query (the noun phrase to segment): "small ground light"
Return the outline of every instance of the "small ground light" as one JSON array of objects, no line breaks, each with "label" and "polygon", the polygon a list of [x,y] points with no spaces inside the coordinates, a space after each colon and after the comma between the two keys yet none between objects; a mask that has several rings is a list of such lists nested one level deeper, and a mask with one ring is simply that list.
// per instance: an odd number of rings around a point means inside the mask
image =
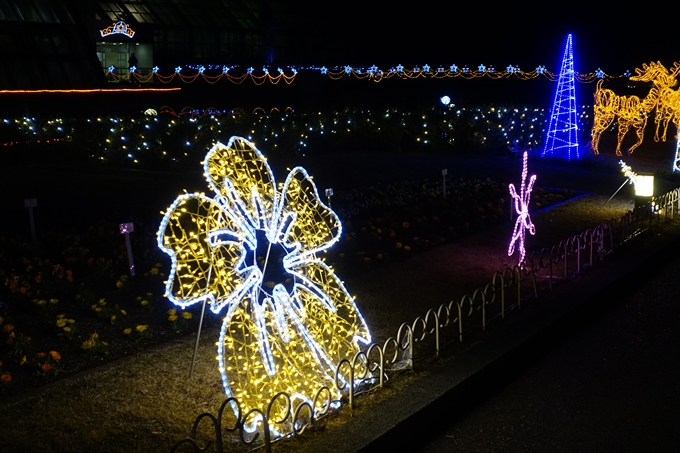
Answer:
[{"label": "small ground light", "polygon": [[450,97],[445,95],[440,98],[440,102],[445,106],[447,106],[449,105],[451,101]]},{"label": "small ground light", "polygon": [[641,206],[650,204],[654,195],[654,175],[650,173],[638,173],[636,179],[635,186],[635,206]]}]

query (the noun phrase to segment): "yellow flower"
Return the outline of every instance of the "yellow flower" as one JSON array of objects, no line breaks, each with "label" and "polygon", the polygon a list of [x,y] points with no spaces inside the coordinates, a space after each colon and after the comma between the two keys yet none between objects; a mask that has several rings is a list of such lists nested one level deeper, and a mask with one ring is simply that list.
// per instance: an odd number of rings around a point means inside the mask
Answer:
[{"label": "yellow flower", "polygon": [[75,320],[73,319],[69,319],[66,321],[70,324],[76,323],[75,322]]},{"label": "yellow flower", "polygon": [[147,300],[143,300],[140,302],[142,306],[147,306],[149,302]]},{"label": "yellow flower", "polygon": [[409,246],[405,246],[404,249],[406,251],[410,251],[411,249],[411,247]]},{"label": "yellow flower", "polygon": [[111,319],[110,319],[112,323],[116,320],[116,315],[111,315]]},{"label": "yellow flower", "polygon": [[401,242],[397,242],[396,244],[396,248],[402,248],[402,244]]},{"label": "yellow flower", "polygon": [[25,364],[25,363],[27,359],[25,355],[21,358],[21,359],[19,363],[19,365],[21,365]]},{"label": "yellow flower", "polygon": [[183,318],[188,320],[192,318],[192,314],[189,312],[183,312],[182,315]]},{"label": "yellow flower", "polygon": [[139,325],[136,327],[136,331],[142,333],[140,332],[144,332],[148,327],[148,325]]},{"label": "yellow flower", "polygon": [[50,354],[54,360],[60,360],[61,358],[60,354],[56,351],[50,351]]},{"label": "yellow flower", "polygon": [[71,332],[72,329],[69,327],[67,326],[62,329],[66,332]]},{"label": "yellow flower", "polygon": [[123,330],[123,334],[127,335],[131,334],[132,330],[131,328],[127,328]]},{"label": "yellow flower", "polygon": [[106,305],[106,301],[105,298],[101,298],[98,302],[99,305],[104,306]]},{"label": "yellow flower", "polygon": [[121,288],[123,286],[123,282],[119,280],[119,281],[116,282],[116,286],[117,288]]},{"label": "yellow flower", "polygon": [[65,326],[67,321],[65,320],[67,319],[60,318],[62,319],[58,319],[56,322],[57,327],[61,328]]},{"label": "yellow flower", "polygon": [[176,308],[175,310],[174,308],[169,310],[166,312],[170,315],[175,315],[176,313]]},{"label": "yellow flower", "polygon": [[57,304],[59,302],[58,299],[52,298],[50,300],[49,298],[49,303],[52,304]]},{"label": "yellow flower", "polygon": [[41,306],[48,304],[47,303],[47,301],[45,300],[40,300],[36,303]]},{"label": "yellow flower", "polygon": [[168,317],[168,320],[172,322],[176,321],[178,318],[177,316],[173,314]]},{"label": "yellow flower", "polygon": [[97,312],[101,312],[102,308],[100,307],[96,307],[95,310]]},{"label": "yellow flower", "polygon": [[121,309],[120,311],[122,315],[126,316],[127,314],[127,312],[126,311]]}]

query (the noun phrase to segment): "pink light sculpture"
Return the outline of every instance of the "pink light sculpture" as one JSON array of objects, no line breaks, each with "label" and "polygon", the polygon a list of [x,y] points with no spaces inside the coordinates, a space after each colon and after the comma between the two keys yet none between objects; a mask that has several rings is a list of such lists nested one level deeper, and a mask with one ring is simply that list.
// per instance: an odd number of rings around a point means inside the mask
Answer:
[{"label": "pink light sculpture", "polygon": [[517,247],[519,251],[519,264],[521,265],[525,257],[525,238],[526,230],[529,230],[531,235],[535,235],[535,227],[531,220],[528,210],[531,192],[536,179],[536,175],[532,175],[527,186],[526,179],[528,172],[527,165],[528,153],[525,151],[523,155],[523,160],[522,181],[519,196],[513,183],[509,185],[510,194],[514,200],[515,204],[515,209],[518,215],[508,250],[508,256],[512,255]]}]

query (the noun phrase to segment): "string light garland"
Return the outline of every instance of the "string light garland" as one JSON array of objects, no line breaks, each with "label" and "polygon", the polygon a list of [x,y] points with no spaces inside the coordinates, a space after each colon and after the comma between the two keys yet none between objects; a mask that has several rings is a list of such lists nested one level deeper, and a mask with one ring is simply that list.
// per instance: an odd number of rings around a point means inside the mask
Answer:
[{"label": "string light garland", "polygon": [[353,299],[342,282],[319,255],[339,240],[342,230],[339,218],[329,207],[323,204],[312,179],[302,167],[293,168],[283,184],[277,186],[272,171],[261,152],[249,140],[233,136],[226,146],[217,142],[204,159],[204,174],[215,197],[211,198],[201,193],[184,194],[178,197],[163,216],[158,235],[158,246],[172,258],[170,277],[166,283],[166,295],[171,302],[181,307],[206,301],[214,313],[226,311],[218,344],[219,367],[226,395],[238,398],[244,413],[256,408],[264,411],[271,398],[281,391],[291,395],[295,407],[305,401],[314,407],[315,394],[323,385],[334,390],[335,370],[340,360],[352,356],[372,340],[369,330]]},{"label": "string light garland", "polygon": [[[633,81],[651,82],[652,86],[646,96],[641,99],[637,96],[619,96],[611,90],[603,87],[602,80],[598,81],[595,94],[594,115],[591,142],[592,148],[595,154],[599,153],[599,143],[602,133],[610,127],[616,118],[618,128],[616,152],[616,156],[622,156],[621,149],[622,142],[629,129],[633,128],[638,139],[627,151],[632,154],[635,149],[642,144],[647,120],[652,111],[657,108],[655,141],[659,140],[659,129],[663,123],[663,134],[661,139],[665,141],[668,123],[672,120],[677,127],[680,122],[680,96],[677,90],[670,89],[677,84],[677,75],[680,70],[680,63],[675,63],[670,71],[659,62],[652,62],[635,69],[636,75],[629,78]],[[673,166],[674,170],[678,169],[678,156],[677,151]]]},{"label": "string light garland", "polygon": [[525,256],[525,240],[526,230],[529,230],[531,235],[535,235],[535,227],[531,220],[528,209],[532,189],[536,179],[536,175],[532,175],[527,186],[526,179],[528,172],[527,162],[528,154],[525,150],[523,157],[522,181],[518,195],[513,183],[509,185],[509,190],[514,202],[516,212],[518,216],[516,220],[508,250],[508,256],[512,255],[516,249],[519,251],[519,265],[523,263]]},{"label": "string light garland", "polygon": [[0,90],[0,94],[42,94],[46,93],[65,94],[74,93],[78,94],[89,93],[112,93],[131,92],[135,93],[158,92],[169,92],[180,91],[182,88],[112,88],[108,89],[48,89],[26,90]]},{"label": "string light garland", "polygon": [[574,79],[574,62],[572,46],[572,35],[568,34],[562,61],[559,79],[551,112],[545,145],[542,156],[548,155],[569,160],[573,157],[579,159],[577,135],[578,129],[576,118],[576,97]]},{"label": "string light garland", "polygon": [[[542,76],[553,82],[558,80],[559,74],[551,71],[542,65],[530,70],[522,70],[517,66],[509,65],[498,70],[494,66],[481,64],[475,67],[452,65],[444,66],[416,65],[411,68],[400,65],[380,69],[375,65],[368,67],[360,67],[348,65],[330,67],[320,66],[288,66],[282,67],[263,66],[257,69],[238,65],[218,65],[214,64],[202,65],[185,64],[176,67],[169,73],[157,66],[153,67],[149,74],[141,74],[134,66],[124,73],[117,75],[115,66],[110,66],[105,72],[106,76],[114,81],[133,81],[141,83],[157,82],[170,83],[176,79],[188,84],[200,80],[214,84],[224,79],[238,85],[249,79],[258,86],[267,82],[277,84],[282,80],[287,84],[293,83],[299,72],[316,73],[327,76],[333,80],[352,78],[377,82],[388,79],[395,78],[406,80],[411,79],[448,79],[452,78],[473,79],[487,78],[495,80],[514,78],[521,80],[531,80]],[[627,71],[620,75],[610,75],[599,69],[586,73],[574,72],[574,80],[583,83],[590,83],[602,79],[615,79],[628,78],[631,72]]]}]

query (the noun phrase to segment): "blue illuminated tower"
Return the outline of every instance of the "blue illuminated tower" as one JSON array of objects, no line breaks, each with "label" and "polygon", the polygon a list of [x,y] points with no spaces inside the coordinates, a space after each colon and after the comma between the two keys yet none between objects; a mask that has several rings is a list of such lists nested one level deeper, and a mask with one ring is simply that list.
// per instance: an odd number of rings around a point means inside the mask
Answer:
[{"label": "blue illuminated tower", "polygon": [[572,35],[568,34],[556,91],[544,148],[542,156],[548,155],[569,160],[580,157],[578,149],[577,136],[576,108],[575,79],[572,45]]}]

